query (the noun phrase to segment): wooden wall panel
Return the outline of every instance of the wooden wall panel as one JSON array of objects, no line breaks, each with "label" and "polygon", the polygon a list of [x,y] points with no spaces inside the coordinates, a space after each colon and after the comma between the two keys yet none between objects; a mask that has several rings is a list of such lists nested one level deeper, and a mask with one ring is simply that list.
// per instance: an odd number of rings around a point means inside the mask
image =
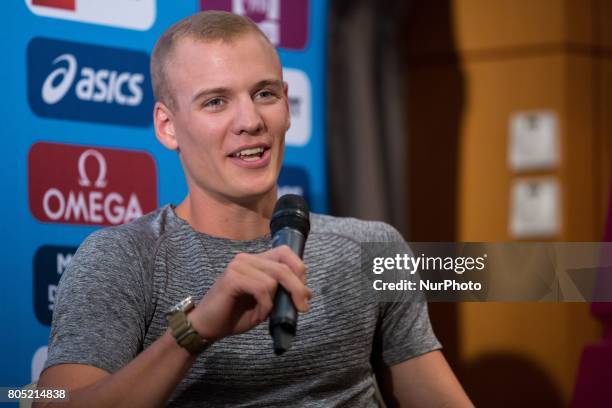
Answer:
[{"label": "wooden wall panel", "polygon": [[522,0],[458,0],[452,2],[453,28],[457,42],[457,50],[461,53],[482,50],[498,50],[502,48],[511,48],[540,45],[558,44],[563,40],[565,24],[563,8],[559,4],[559,0],[540,0],[536,1]]},{"label": "wooden wall panel", "polygon": [[[600,69],[599,74],[601,79],[598,98],[598,131],[599,137],[596,144],[596,154],[599,158],[600,162],[598,179],[600,188],[600,192],[598,214],[600,215],[601,225],[605,222],[608,208],[609,190],[612,185],[612,78],[612,55],[599,60],[599,67]],[[610,6],[610,14],[612,17],[612,2],[609,2]],[[612,41],[610,45],[610,50],[612,50]],[[602,233],[601,229],[597,232]]]},{"label": "wooden wall panel", "polygon": [[601,218],[599,212],[599,187],[597,183],[599,163],[599,158],[595,148],[597,121],[597,87],[601,86],[594,78],[597,61],[593,56],[569,54],[564,62],[565,74],[563,86],[565,90],[563,97],[564,109],[562,114],[564,125],[563,129],[561,174],[563,205],[563,231],[558,240],[565,241],[597,241],[601,239]]},{"label": "wooden wall panel", "polygon": [[[588,314],[588,304],[544,304],[490,303],[482,304],[464,302],[459,310],[461,332],[459,353],[463,362],[462,379],[481,406],[497,406],[501,401],[515,398],[512,393],[518,393],[523,403],[516,406],[568,406],[582,349],[581,345],[588,344],[600,336],[600,328],[592,321],[585,323],[585,318]],[[531,378],[530,382],[524,382],[522,378]],[[491,362],[484,366],[483,361]],[[490,377],[499,379],[494,381]]]},{"label": "wooden wall panel", "polygon": [[563,69],[561,55],[509,58],[501,60],[487,59],[466,60],[462,66],[467,86],[459,157],[459,196],[458,241],[507,241],[511,239],[508,233],[508,218],[510,210],[510,190],[513,177],[508,167],[508,131],[510,115],[519,111],[549,109],[560,113],[563,107]]},{"label": "wooden wall panel", "polygon": [[[558,177],[562,191],[562,229],[554,241],[599,241],[607,205],[611,166],[612,132],[612,23],[612,2],[601,0],[456,0],[452,1],[416,1],[411,9],[411,19],[406,25],[406,57],[409,86],[411,240],[506,241],[513,239],[508,232],[511,181],[523,174],[514,174],[507,165],[508,127],[510,115],[515,111],[549,109],[558,113],[560,122],[561,163],[557,169],[525,174]],[[560,406],[569,404],[582,347],[600,338],[601,325],[590,316],[588,304],[493,303],[489,304],[463,303],[454,305],[431,305],[434,327],[442,327],[447,353],[469,391],[482,406],[495,406],[496,401],[528,401],[533,405]],[[445,314],[456,317],[457,322],[445,323]]]}]

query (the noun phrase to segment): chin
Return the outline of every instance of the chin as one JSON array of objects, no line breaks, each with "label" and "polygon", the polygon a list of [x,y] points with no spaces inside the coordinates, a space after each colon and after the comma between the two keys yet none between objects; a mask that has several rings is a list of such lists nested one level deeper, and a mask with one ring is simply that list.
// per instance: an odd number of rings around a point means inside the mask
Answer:
[{"label": "chin", "polygon": [[235,192],[235,197],[240,201],[247,201],[252,202],[253,200],[257,200],[265,198],[268,196],[273,196],[276,200],[276,180],[274,183],[258,184],[249,184],[240,186]]},{"label": "chin", "polygon": [[278,174],[275,172],[268,171],[264,173],[245,175],[236,177],[232,185],[236,186],[236,190],[251,194],[260,195],[265,194],[276,187],[278,178]]}]

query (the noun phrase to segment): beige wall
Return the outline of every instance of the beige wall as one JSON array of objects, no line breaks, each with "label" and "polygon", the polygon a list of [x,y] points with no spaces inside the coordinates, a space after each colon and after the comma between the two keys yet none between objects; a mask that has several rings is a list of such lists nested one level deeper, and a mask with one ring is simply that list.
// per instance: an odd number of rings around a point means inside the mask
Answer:
[{"label": "beige wall", "polygon": [[[426,1],[415,1],[404,33],[409,83],[411,214],[411,240],[509,241],[510,186],[513,180],[522,177],[550,176],[559,180],[561,187],[561,230],[553,241],[596,241],[601,239],[610,180],[610,156],[612,130],[612,2],[603,0],[484,0]],[[446,337],[451,359],[472,392],[481,401],[495,401],[495,392],[517,393],[540,403],[569,402],[582,346],[599,338],[601,325],[590,317],[587,304],[458,304],[453,312],[457,321],[452,332],[445,328],[448,307],[432,305],[434,324]],[[507,167],[508,123],[513,111],[552,109],[560,118],[561,163],[556,170],[516,174]],[[505,376],[514,373],[535,380],[522,382],[516,377],[491,387],[491,375]],[[545,391],[557,395],[549,399],[537,394]],[[487,372],[488,363],[498,371]]]}]

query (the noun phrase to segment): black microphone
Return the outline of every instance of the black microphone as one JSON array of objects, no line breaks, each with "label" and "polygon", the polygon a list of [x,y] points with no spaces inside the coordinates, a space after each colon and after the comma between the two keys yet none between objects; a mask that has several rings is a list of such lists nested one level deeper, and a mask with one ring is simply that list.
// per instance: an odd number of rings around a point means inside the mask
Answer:
[{"label": "black microphone", "polygon": [[[272,246],[276,247],[287,244],[295,254],[302,258],[305,244],[310,229],[309,214],[309,209],[304,199],[300,195],[288,194],[278,198],[270,223],[270,228],[272,236]],[[273,308],[269,318],[269,328],[273,341],[274,351],[276,355],[282,354],[290,348],[297,329],[297,311],[289,293],[280,284],[275,295]]]}]

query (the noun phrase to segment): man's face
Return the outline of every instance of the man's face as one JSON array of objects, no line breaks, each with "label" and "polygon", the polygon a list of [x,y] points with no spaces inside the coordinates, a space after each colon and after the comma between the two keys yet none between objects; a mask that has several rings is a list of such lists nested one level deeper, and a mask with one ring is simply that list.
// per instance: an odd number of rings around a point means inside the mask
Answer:
[{"label": "man's face", "polygon": [[248,201],[268,195],[275,196],[276,181],[282,164],[285,133],[289,126],[289,110],[286,85],[282,80],[282,72],[279,60],[273,48],[257,34],[249,33],[228,42],[217,41],[207,42],[185,38],[177,44],[169,59],[166,74],[178,108],[171,115],[171,124],[191,194],[200,194],[220,200],[239,201]]}]

